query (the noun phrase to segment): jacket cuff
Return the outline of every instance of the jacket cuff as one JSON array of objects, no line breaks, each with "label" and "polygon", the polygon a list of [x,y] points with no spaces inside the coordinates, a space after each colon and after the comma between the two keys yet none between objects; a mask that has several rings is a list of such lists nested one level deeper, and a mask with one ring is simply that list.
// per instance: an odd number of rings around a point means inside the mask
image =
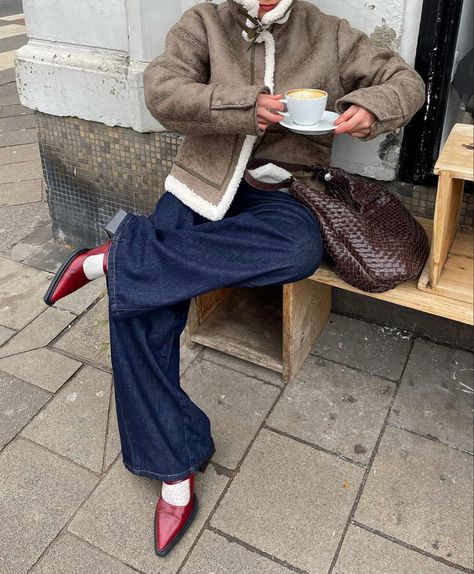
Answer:
[{"label": "jacket cuff", "polygon": [[[369,135],[359,139],[366,141],[374,138],[381,134],[393,131],[407,122],[399,103],[399,99],[394,89],[389,91],[381,87],[375,86],[368,88],[363,88],[350,93],[337,100],[335,106],[337,112],[341,114],[345,111],[352,105],[356,105],[364,108],[373,114],[376,118],[376,120],[370,129]],[[386,110],[390,110],[393,112],[389,115]],[[399,111],[393,111],[398,107]]]},{"label": "jacket cuff", "polygon": [[270,93],[269,87],[263,86],[253,86],[237,87],[217,85],[214,90],[211,99],[211,119],[212,125],[216,132],[226,134],[261,135],[257,122],[257,108],[256,104],[259,95],[263,93]]}]

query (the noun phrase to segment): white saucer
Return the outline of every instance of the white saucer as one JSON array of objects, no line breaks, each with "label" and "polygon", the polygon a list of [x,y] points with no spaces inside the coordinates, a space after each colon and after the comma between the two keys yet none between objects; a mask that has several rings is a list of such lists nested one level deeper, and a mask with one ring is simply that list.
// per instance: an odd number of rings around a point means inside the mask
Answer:
[{"label": "white saucer", "polygon": [[316,124],[305,126],[296,124],[288,117],[278,123],[281,125],[296,133],[306,135],[322,135],[327,134],[334,130],[337,126],[333,126],[333,122],[340,116],[337,112],[325,111],[320,121]]}]

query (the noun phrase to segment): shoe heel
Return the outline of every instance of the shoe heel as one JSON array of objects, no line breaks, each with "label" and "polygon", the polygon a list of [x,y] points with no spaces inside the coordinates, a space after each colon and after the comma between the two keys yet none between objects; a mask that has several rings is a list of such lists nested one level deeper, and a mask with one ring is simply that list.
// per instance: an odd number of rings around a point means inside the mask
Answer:
[{"label": "shoe heel", "polygon": [[215,449],[214,449],[211,455],[208,459],[208,460],[203,463],[199,468],[198,471],[202,473],[205,473],[210,462],[215,453]]},{"label": "shoe heel", "polygon": [[112,218],[104,227],[104,229],[109,237],[112,238],[116,232],[119,226],[128,213],[124,210],[120,208],[115,214]]}]

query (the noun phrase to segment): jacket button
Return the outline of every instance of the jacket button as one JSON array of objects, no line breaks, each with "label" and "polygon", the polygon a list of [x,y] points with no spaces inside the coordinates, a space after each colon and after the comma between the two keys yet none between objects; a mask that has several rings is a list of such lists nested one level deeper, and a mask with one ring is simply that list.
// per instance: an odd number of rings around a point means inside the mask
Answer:
[{"label": "jacket button", "polygon": [[246,104],[246,100],[245,99],[241,99],[240,102],[241,106],[242,105]]},{"label": "jacket button", "polygon": [[222,100],[221,99],[217,99],[216,101],[216,105],[220,105],[222,104]]}]

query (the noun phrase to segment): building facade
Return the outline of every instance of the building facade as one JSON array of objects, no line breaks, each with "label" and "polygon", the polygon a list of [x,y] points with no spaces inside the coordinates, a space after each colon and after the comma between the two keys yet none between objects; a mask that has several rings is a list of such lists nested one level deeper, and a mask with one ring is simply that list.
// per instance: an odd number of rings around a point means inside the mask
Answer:
[{"label": "building facade", "polygon": [[[180,134],[169,133],[152,118],[145,106],[143,95],[143,71],[149,61],[162,52],[167,31],[183,12],[197,2],[190,0],[84,0],[79,3],[72,0],[23,0],[29,41],[17,54],[17,83],[22,103],[36,111],[42,160],[56,238],[70,243],[96,243],[104,238],[102,227],[118,207],[141,213],[149,212],[163,192],[164,182],[180,144]],[[407,62],[415,65],[420,24],[423,14],[423,0],[374,0],[370,3],[360,0],[312,0],[324,12],[348,19],[353,26],[366,32],[374,43],[397,50]],[[397,182],[403,130],[365,142],[346,136],[336,137],[331,163],[362,175],[388,182]],[[428,186],[399,185],[395,186],[413,212],[430,216],[434,203],[433,189]],[[465,218],[471,213],[467,204],[464,211]]]}]

